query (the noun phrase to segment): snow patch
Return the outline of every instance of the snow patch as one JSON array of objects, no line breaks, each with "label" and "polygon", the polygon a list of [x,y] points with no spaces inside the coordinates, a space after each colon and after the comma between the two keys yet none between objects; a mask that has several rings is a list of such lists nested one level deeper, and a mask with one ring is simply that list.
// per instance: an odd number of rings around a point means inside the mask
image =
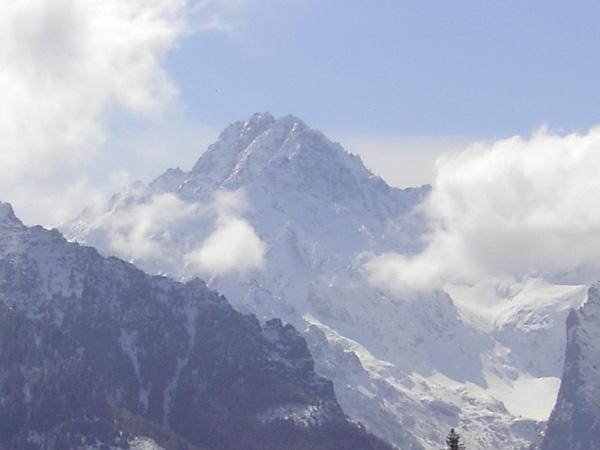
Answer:
[{"label": "snow patch", "polygon": [[162,446],[158,445],[155,441],[149,438],[145,437],[136,437],[128,442],[132,450],[166,450]]},{"label": "snow patch", "polygon": [[260,423],[265,424],[280,420],[286,421],[290,421],[298,425],[308,427],[322,424],[324,420],[322,412],[322,408],[316,405],[301,405],[287,404],[289,405],[280,406],[266,410],[258,415],[257,419]]}]

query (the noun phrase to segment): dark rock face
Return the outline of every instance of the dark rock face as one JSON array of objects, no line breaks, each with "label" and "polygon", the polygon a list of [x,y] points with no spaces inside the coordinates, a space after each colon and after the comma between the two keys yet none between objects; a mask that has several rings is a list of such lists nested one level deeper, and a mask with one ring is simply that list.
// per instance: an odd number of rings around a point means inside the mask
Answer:
[{"label": "dark rock face", "polygon": [[541,446],[541,450],[590,450],[600,448],[600,290],[600,284],[589,288],[587,303],[581,308],[570,313],[567,323],[567,346],[564,370],[560,389],[555,407],[549,419],[546,431]]},{"label": "dark rock face", "polygon": [[197,280],[182,284],[163,277],[148,276],[133,266],[115,258],[102,258],[94,249],[67,243],[59,233],[38,227],[26,228],[10,212],[0,217],[0,448],[22,449],[109,448],[134,448],[133,440],[140,435],[167,449],[207,448],[216,450],[271,449],[385,449],[390,447],[371,436],[344,415],[335,398],[331,382],[317,375],[304,339],[292,328],[275,319],[262,326],[254,317],[238,314],[224,299]]}]

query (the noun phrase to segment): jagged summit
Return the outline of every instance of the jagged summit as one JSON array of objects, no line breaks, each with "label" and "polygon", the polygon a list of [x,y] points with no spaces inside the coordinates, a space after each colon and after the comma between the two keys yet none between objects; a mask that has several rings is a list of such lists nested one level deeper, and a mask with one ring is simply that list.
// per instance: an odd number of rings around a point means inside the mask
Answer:
[{"label": "jagged summit", "polygon": [[237,121],[227,127],[223,133],[231,132],[234,130],[242,130],[263,129],[267,127],[276,122],[276,118],[272,114],[268,112],[256,112],[247,119]]},{"label": "jagged summit", "polygon": [[276,119],[270,113],[255,113],[248,120],[235,122],[224,130],[217,141],[201,156],[190,174],[205,178],[210,177],[216,183],[222,183],[236,179],[255,176],[266,171],[280,171],[296,166],[294,172],[311,171],[314,176],[326,176],[327,171],[335,170],[334,166],[342,166],[355,172],[355,176],[369,178],[373,176],[357,157],[346,152],[340,145],[329,140],[321,132],[311,129],[300,119],[291,115]]},{"label": "jagged summit", "polygon": [[19,228],[23,227],[23,223],[16,216],[14,212],[13,208],[11,204],[6,202],[0,202],[0,226],[5,227],[9,226],[14,228],[15,227],[19,227]]},{"label": "jagged summit", "polygon": [[255,113],[247,121],[237,121],[227,127],[219,136],[218,140],[208,148],[207,152],[202,155],[192,170],[192,173],[202,172],[207,167],[206,159],[206,155],[219,154],[224,153],[224,149],[228,148],[232,158],[248,145],[259,135],[275,122],[275,118],[270,113]]},{"label": "jagged summit", "polygon": [[275,117],[268,112],[258,112],[253,114],[246,120],[237,121],[230,125],[223,131],[222,136],[232,133],[238,134],[245,131],[245,132],[258,131],[263,130],[270,126],[277,121]]}]

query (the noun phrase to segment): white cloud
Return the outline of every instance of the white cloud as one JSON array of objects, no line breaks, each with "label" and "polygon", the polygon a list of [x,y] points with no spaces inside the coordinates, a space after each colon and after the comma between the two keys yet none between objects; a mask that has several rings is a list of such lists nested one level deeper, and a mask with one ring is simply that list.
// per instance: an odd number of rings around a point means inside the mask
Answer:
[{"label": "white cloud", "polygon": [[254,58],[258,54],[263,54],[272,44],[271,36],[275,35],[283,39],[290,34],[289,22],[291,17],[298,17],[316,9],[321,5],[314,0],[197,0],[191,9],[190,24],[192,32],[220,32],[226,34],[229,39],[245,52],[246,56]]},{"label": "white cloud", "polygon": [[366,264],[365,269],[374,283],[386,285],[400,291],[437,288],[449,282],[470,283],[487,276],[566,278],[580,282],[587,276],[600,277],[600,209],[597,202],[600,197],[600,127],[583,134],[557,135],[542,129],[529,138],[515,137],[490,143],[477,144],[462,152],[441,156],[437,162],[437,173],[432,192],[423,206],[423,211],[430,220],[432,228],[426,239],[425,251],[414,256],[392,254],[376,256]]},{"label": "white cloud", "polygon": [[131,260],[149,260],[170,255],[170,249],[179,236],[183,235],[193,218],[204,213],[198,206],[186,203],[173,194],[166,193],[152,196],[148,201],[137,204],[126,210],[117,211],[104,225],[108,227],[108,236],[109,246],[116,254]]},{"label": "white cloud", "polygon": [[221,274],[233,271],[243,271],[259,267],[264,263],[265,245],[257,236],[252,227],[242,219],[231,217],[222,217],[217,220],[215,231],[206,239],[200,248],[186,255],[186,263],[196,266],[202,272]]},{"label": "white cloud", "polygon": [[192,21],[192,30],[199,32],[221,32],[230,33],[236,30],[240,25],[244,23],[243,14],[249,6],[258,3],[254,0],[202,0],[195,2],[191,9]]},{"label": "white cloud", "polygon": [[130,0],[126,2],[118,0],[30,0],[15,2],[5,2],[0,8],[0,66],[0,91],[4,95],[0,107],[0,131],[3,143],[0,164],[7,169],[26,170],[34,173],[51,171],[65,162],[58,159],[79,156],[93,150],[103,137],[102,114],[112,107],[119,107],[132,112],[148,114],[158,112],[164,104],[173,98],[176,91],[161,67],[161,58],[184,31],[183,13],[185,4],[184,0]]},{"label": "white cloud", "polygon": [[[111,253],[124,259],[138,263],[150,271],[181,275],[185,278],[199,275],[208,276],[230,272],[243,272],[262,267],[266,252],[266,246],[260,239],[253,228],[242,216],[249,206],[244,191],[223,191],[216,194],[212,203],[188,203],[172,193],[152,194],[144,184],[137,183],[124,194],[112,200],[112,204],[96,212],[96,218],[89,229],[88,242],[101,248],[109,248]],[[77,221],[69,227],[69,236],[77,238]]]},{"label": "white cloud", "polygon": [[243,190],[233,192],[221,192],[216,196],[213,207],[217,213],[217,217],[214,231],[202,243],[199,248],[192,251],[185,256],[185,261],[187,265],[203,273],[218,274],[237,271],[242,272],[262,266],[266,252],[266,246],[256,234],[252,226],[239,216],[246,207],[247,203]]},{"label": "white cloud", "polygon": [[[186,0],[24,0],[0,4],[0,80],[0,139],[2,143],[0,162],[4,176],[0,182],[0,197],[15,202],[28,218],[50,223],[63,218],[56,215],[54,210],[68,208],[68,203],[60,200],[65,189],[71,189],[78,183],[86,184],[86,191],[93,189],[90,181],[81,175],[86,164],[90,164],[97,155],[106,136],[107,121],[116,114],[155,116],[176,97],[177,90],[169,80],[162,66],[163,56],[186,30]],[[48,191],[59,203],[54,208],[42,209],[48,202],[37,203]],[[81,196],[79,204],[87,200]]]}]

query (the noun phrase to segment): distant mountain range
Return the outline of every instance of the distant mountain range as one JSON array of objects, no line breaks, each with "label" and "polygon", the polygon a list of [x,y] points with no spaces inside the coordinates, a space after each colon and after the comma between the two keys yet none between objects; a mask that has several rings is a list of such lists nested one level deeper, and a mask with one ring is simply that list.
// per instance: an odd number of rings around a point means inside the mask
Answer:
[{"label": "distant mountain range", "polygon": [[161,276],[151,276],[116,258],[102,258],[95,249],[67,242],[58,231],[22,225],[8,203],[0,203],[0,447],[13,450],[116,449],[160,450],[195,449],[211,450],[392,449],[343,413],[335,397],[332,382],[316,374],[305,340],[291,327],[274,318],[262,325],[255,317],[237,313],[225,299],[196,278],[182,284]]}]

